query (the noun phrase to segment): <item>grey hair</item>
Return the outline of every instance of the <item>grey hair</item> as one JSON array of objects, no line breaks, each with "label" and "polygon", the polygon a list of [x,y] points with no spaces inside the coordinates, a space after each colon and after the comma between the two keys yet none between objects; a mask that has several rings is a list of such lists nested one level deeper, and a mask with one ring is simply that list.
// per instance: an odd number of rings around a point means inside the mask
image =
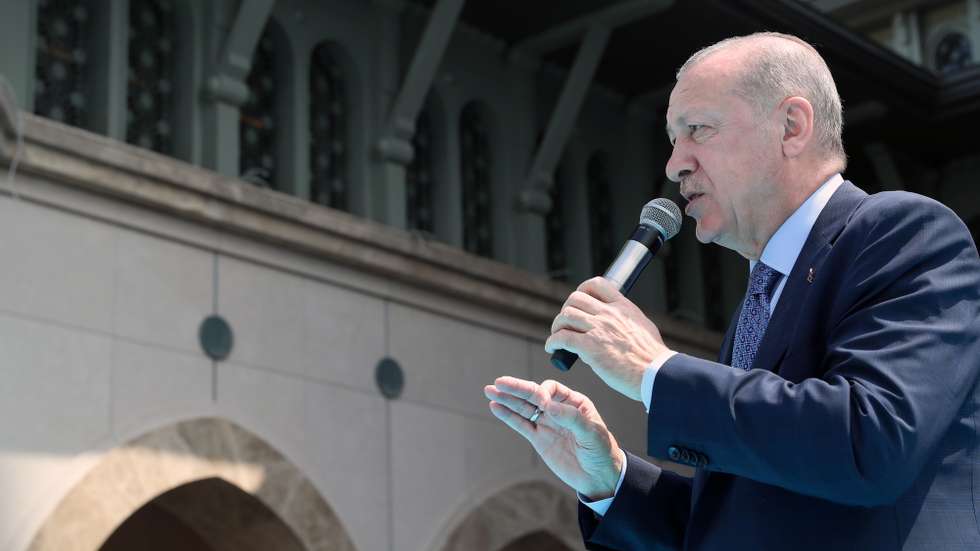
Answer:
[{"label": "grey hair", "polygon": [[[842,141],[843,121],[842,103],[833,78],[827,64],[814,47],[800,38],[790,35],[772,32],[761,32],[748,35],[729,38],[706,47],[693,54],[679,69],[676,76],[678,81],[685,71],[711,55],[731,46],[754,46],[752,53],[737,79],[734,91],[752,105],[760,116],[767,113],[786,97],[799,96],[808,100],[814,108],[814,130],[818,142],[827,153],[842,164],[838,169],[843,170],[847,160]],[[782,40],[755,40],[760,38],[778,39]]]}]

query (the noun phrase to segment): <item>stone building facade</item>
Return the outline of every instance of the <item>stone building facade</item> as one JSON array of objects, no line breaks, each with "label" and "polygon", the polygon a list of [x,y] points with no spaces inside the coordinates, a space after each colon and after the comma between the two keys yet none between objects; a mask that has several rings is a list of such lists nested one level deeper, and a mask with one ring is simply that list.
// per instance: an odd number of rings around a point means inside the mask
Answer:
[{"label": "stone building facade", "polygon": [[[661,172],[669,147],[662,135],[662,117],[672,73],[657,68],[655,86],[625,92],[613,68],[626,41],[646,25],[673,25],[701,7],[661,0],[526,6],[527,20],[506,17],[520,2],[353,0],[2,0],[0,72],[8,82],[0,97],[0,366],[0,548],[13,550],[222,549],[465,550],[580,549],[573,494],[546,471],[528,446],[489,415],[481,387],[504,373],[535,379],[558,378],[592,397],[622,444],[645,452],[643,409],[608,390],[582,365],[564,375],[552,370],[542,349],[551,319],[576,283],[600,271],[635,225],[641,205],[655,196],[678,197]],[[689,225],[646,271],[633,295],[676,349],[711,358],[745,283],[745,261],[719,248],[699,246]],[[899,159],[902,145],[865,131],[893,108],[888,99],[856,105],[855,166],[866,185],[917,190],[941,198],[971,221],[980,211],[971,183],[978,152],[958,151],[940,159]],[[899,45],[876,26],[895,14],[851,22],[857,2],[814,2],[807,17],[840,16],[833,31]],[[960,27],[976,33],[976,0],[962,3]],[[675,68],[687,53],[664,49],[664,64]],[[918,62],[934,57],[927,38]],[[963,57],[961,40],[946,48]]]}]

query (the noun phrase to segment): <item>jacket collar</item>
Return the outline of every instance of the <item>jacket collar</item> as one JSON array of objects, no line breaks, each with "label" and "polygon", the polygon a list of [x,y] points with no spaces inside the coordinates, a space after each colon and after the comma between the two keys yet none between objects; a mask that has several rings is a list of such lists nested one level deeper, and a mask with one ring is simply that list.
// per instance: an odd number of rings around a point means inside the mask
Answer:
[{"label": "jacket collar", "polygon": [[[760,346],[753,367],[772,370],[788,345],[788,328],[794,325],[788,322],[797,318],[802,299],[808,290],[810,270],[817,274],[821,262],[857,207],[868,195],[850,181],[845,181],[832,196],[818,217],[789,275]],[[731,364],[735,331],[741,308],[741,303],[735,312],[725,336],[718,360],[727,365]]]}]

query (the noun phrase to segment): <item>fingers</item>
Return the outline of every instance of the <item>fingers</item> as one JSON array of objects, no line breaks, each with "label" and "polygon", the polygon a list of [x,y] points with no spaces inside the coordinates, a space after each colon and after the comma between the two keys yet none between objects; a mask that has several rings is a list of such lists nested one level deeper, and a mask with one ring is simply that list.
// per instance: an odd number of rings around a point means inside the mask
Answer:
[{"label": "fingers", "polygon": [[526,400],[505,392],[502,392],[492,385],[485,386],[485,396],[492,401],[504,406],[518,415],[523,418],[529,420],[539,408]]},{"label": "fingers", "polygon": [[537,426],[500,403],[491,401],[489,405],[491,412],[499,419],[526,439],[531,440],[537,429]]},{"label": "fingers", "polygon": [[594,277],[582,283],[577,290],[593,297],[606,304],[621,300],[623,296],[613,283],[602,277]]},{"label": "fingers", "polygon": [[551,395],[553,401],[569,404],[577,407],[584,401],[585,397],[583,394],[572,390],[558,381],[552,380],[547,380],[540,384],[545,392]]},{"label": "fingers", "polygon": [[551,398],[540,385],[532,381],[529,381],[509,376],[504,376],[496,379],[493,385],[498,391],[509,394],[530,402],[533,406],[538,407],[542,404],[547,402]]},{"label": "fingers", "polygon": [[547,340],[545,344],[545,351],[550,354],[559,349],[563,349],[580,355],[580,346],[586,334],[566,329],[562,329],[552,334]]},{"label": "fingers", "polygon": [[564,329],[568,329],[583,333],[592,330],[591,315],[575,307],[566,304],[566,305],[555,318],[551,327],[551,333]]},{"label": "fingers", "polygon": [[564,305],[566,307],[571,306],[591,315],[596,315],[601,313],[605,308],[605,303],[593,296],[579,289],[570,294]]}]

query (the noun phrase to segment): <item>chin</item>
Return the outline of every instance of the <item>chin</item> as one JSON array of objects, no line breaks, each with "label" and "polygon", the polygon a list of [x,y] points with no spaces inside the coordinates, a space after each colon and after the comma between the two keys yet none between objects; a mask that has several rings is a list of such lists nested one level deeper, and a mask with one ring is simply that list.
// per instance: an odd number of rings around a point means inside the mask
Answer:
[{"label": "chin", "polygon": [[708,244],[713,242],[717,236],[717,232],[704,228],[700,222],[698,222],[696,227],[695,234],[698,241],[703,244]]}]

